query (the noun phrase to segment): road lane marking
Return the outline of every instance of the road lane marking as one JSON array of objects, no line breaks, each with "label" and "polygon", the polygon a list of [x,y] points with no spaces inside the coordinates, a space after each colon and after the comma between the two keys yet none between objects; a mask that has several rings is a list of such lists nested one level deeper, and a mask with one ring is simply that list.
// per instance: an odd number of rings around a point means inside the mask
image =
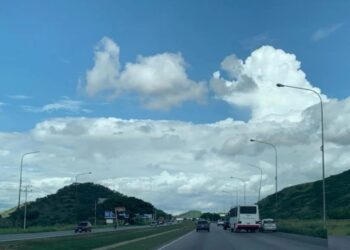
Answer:
[{"label": "road lane marking", "polygon": [[177,242],[182,239],[194,232],[195,231],[190,231],[190,232],[184,235],[179,238],[178,238],[171,242],[157,249],[158,250],[162,250],[168,247],[176,242]]},{"label": "road lane marking", "polygon": [[93,250],[106,250],[113,249],[117,247],[125,245],[136,242],[151,238],[157,237],[161,235],[162,235],[175,231],[180,230],[178,229],[173,229],[168,231],[156,234],[151,234],[153,235],[146,236],[139,238],[138,238],[131,240],[125,241],[118,243],[102,247],[96,248]]}]

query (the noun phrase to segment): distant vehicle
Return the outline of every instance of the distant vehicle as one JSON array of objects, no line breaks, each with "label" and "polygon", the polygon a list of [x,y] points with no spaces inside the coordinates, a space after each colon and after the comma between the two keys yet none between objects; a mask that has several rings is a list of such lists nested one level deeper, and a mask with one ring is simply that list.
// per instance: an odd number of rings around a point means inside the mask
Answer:
[{"label": "distant vehicle", "polygon": [[223,229],[226,230],[231,227],[230,226],[230,225],[228,220],[225,220],[223,225]]},{"label": "distant vehicle", "polygon": [[224,221],[222,220],[218,220],[217,222],[217,226],[223,226],[224,225]]},{"label": "distant vehicle", "polygon": [[90,222],[88,221],[83,221],[79,223],[75,229],[75,233],[87,232],[91,232],[92,230],[92,226]]},{"label": "distant vehicle", "polygon": [[248,232],[256,232],[260,227],[260,223],[259,210],[257,205],[252,205],[248,206],[239,206],[232,208],[229,212],[229,220],[231,228],[231,232],[237,232],[243,230],[247,231]]},{"label": "distant vehicle", "polygon": [[197,223],[196,230],[197,232],[201,230],[205,230],[209,232],[210,232],[210,225],[208,221],[204,220],[199,220]]},{"label": "distant vehicle", "polygon": [[270,231],[275,232],[277,231],[277,227],[275,221],[272,219],[263,219],[261,222],[261,224],[260,231],[264,232],[265,231]]}]

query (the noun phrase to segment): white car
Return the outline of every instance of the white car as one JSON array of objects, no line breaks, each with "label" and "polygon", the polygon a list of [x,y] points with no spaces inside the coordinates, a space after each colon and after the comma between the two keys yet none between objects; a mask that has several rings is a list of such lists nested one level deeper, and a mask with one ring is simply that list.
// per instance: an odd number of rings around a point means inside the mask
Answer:
[{"label": "white car", "polygon": [[277,231],[277,227],[276,224],[273,219],[263,219],[261,222],[261,224],[260,231],[264,232],[265,231],[270,231],[275,232]]},{"label": "white car", "polygon": [[224,221],[222,220],[218,220],[217,222],[217,226],[223,226],[224,225]]}]

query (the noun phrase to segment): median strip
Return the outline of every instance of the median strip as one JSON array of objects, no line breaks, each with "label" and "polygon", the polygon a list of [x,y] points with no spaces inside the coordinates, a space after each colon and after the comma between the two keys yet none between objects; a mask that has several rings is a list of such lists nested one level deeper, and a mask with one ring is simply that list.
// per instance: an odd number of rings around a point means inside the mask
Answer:
[{"label": "median strip", "polygon": [[178,231],[180,229],[175,229],[164,232],[147,236],[135,239],[122,242],[106,246],[98,248],[93,249],[96,250],[108,250],[113,249],[117,247],[123,246],[128,244],[140,241],[151,238],[157,237],[162,235],[167,234],[174,231]]}]

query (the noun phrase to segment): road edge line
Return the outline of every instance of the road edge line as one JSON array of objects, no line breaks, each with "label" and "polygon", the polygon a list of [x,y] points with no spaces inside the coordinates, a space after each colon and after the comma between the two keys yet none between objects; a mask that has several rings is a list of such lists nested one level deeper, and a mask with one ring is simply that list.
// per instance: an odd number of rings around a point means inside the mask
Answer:
[{"label": "road edge line", "polygon": [[194,230],[191,231],[184,235],[168,243],[169,244],[164,245],[157,249],[158,250],[162,250],[178,241],[184,238],[194,232]]}]

